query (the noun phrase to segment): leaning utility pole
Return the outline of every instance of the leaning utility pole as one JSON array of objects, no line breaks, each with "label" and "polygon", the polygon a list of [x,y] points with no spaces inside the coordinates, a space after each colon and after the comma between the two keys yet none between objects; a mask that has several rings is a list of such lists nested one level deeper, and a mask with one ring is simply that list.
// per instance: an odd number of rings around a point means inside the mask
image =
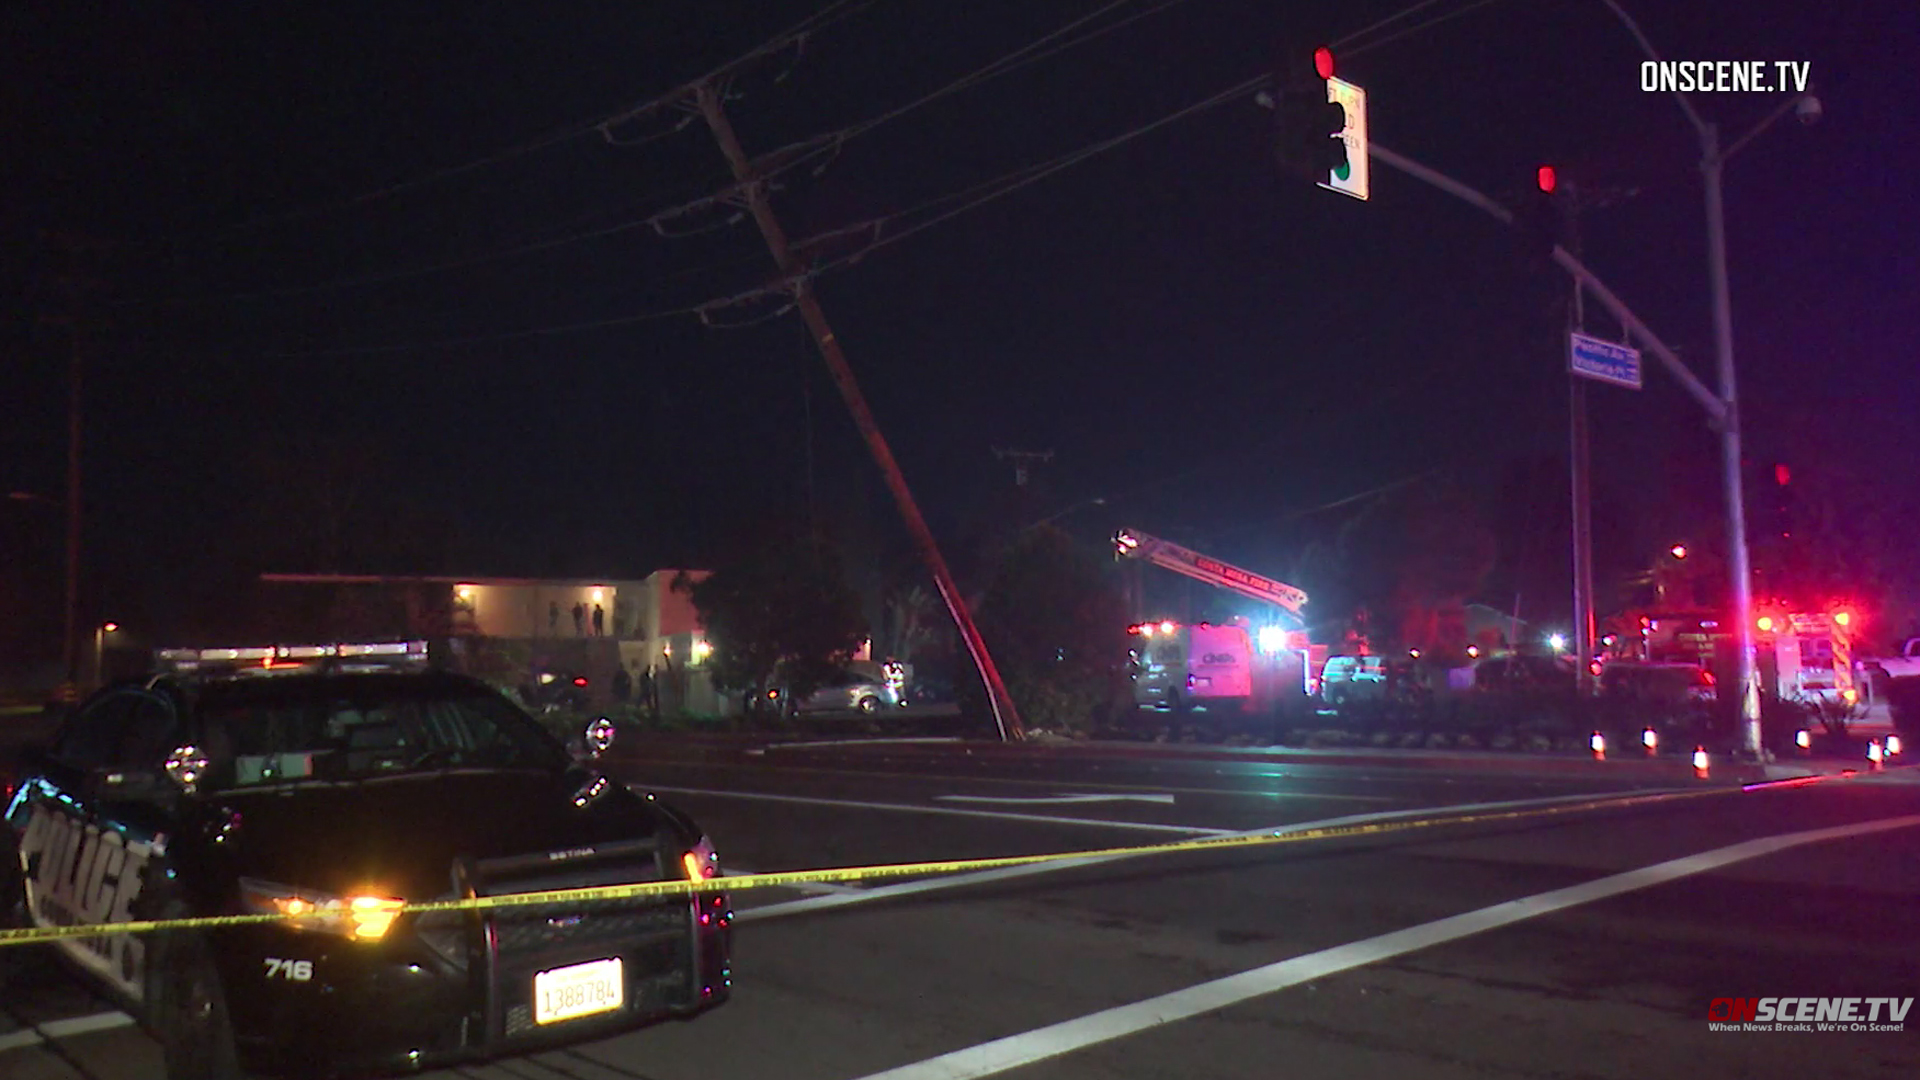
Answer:
[{"label": "leaning utility pole", "polygon": [[778,268],[790,280],[795,302],[887,484],[984,683],[1000,735],[1004,741],[1022,741],[1025,734],[1012,701],[929,528],[843,354],[801,264],[793,254],[789,241],[768,200],[765,182],[754,169],[724,111],[721,100],[711,83],[701,83],[696,89],[697,104],[727,160]]}]

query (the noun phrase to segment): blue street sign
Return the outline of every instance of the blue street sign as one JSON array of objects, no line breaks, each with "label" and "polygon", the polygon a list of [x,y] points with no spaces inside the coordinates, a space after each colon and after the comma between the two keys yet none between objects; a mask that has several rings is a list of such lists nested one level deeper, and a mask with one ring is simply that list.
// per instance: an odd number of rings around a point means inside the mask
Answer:
[{"label": "blue street sign", "polygon": [[1641,353],[1630,347],[1574,333],[1570,335],[1569,360],[1569,372],[1580,376],[1637,390],[1642,388]]}]

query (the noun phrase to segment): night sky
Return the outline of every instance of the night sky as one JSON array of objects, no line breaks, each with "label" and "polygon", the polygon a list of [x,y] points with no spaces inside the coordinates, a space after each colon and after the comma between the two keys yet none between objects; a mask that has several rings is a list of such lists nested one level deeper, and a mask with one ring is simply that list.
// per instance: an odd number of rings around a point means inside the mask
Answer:
[{"label": "night sky", "polygon": [[[592,126],[749,51],[827,3],[217,4],[8,3],[2,9],[0,489],[62,496],[69,332],[47,319],[77,312],[86,360],[86,613],[155,625],[216,600],[242,567],[615,577],[710,561],[745,525],[808,510],[872,526],[871,547],[897,548],[904,532],[798,318],[761,296],[696,317],[690,307],[759,290],[776,276],[752,222],[700,200],[727,185],[726,166],[704,126],[669,105],[601,133]],[[1133,524],[1284,578],[1341,499],[1415,476],[1442,475],[1483,495],[1502,546],[1496,588],[1523,588],[1541,618],[1565,610],[1566,387],[1557,282],[1527,275],[1507,230],[1468,206],[1376,164],[1371,202],[1356,202],[1279,173],[1269,153],[1271,114],[1245,96],[1185,118],[824,273],[818,293],[942,541],[964,547],[983,514],[1041,517],[1101,497],[1060,521],[1090,538]],[[1583,221],[1586,260],[1711,383],[1712,342],[1696,140],[1672,97],[1639,89],[1639,48],[1599,0],[1441,0],[1356,39],[1409,2],[851,0],[805,40],[738,69],[727,108],[752,153],[798,144],[809,157],[782,173],[775,205],[797,239],[887,218],[812,249],[831,262],[959,204],[891,216],[1164,118],[1324,42],[1338,42],[1342,76],[1367,88],[1375,139],[1496,196],[1519,197],[1540,162],[1617,199]],[[1859,485],[1904,499],[1917,470],[1912,331],[1919,324],[1920,7],[1909,2],[1630,1],[1650,40],[1670,58],[1808,61],[1826,116],[1812,127],[1785,117],[1728,165],[1726,193],[1737,353],[1752,462],[1792,461],[1798,483]],[[1601,571],[1636,565],[1676,537],[1718,541],[1718,449],[1697,405],[1656,370],[1644,391],[1592,391]],[[389,533],[380,567],[262,566],[320,518],[321,461],[353,474]],[[0,505],[16,631],[57,615],[60,511],[17,498]],[[1081,17],[1105,12],[1053,42],[1135,20],[841,140],[808,142],[904,106]],[[1781,101],[1774,94],[1695,94],[1696,107],[1737,136]],[[1054,451],[1020,500],[995,447]],[[75,260],[43,239],[50,231],[105,243]],[[414,556],[397,532],[447,538],[443,553]]]}]

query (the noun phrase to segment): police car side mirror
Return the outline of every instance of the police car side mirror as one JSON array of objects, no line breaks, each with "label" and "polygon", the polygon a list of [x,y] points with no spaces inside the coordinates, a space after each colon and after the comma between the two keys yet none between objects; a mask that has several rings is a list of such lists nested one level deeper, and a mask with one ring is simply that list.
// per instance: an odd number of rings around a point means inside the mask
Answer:
[{"label": "police car side mirror", "polygon": [[569,742],[569,750],[575,760],[583,762],[598,759],[609,749],[615,738],[615,726],[607,717],[600,717],[588,724],[580,736]]}]

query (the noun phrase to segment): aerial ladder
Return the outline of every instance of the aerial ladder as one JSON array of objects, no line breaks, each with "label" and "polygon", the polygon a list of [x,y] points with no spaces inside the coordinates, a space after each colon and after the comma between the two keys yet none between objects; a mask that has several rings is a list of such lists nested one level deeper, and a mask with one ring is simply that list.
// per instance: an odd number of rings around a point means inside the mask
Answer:
[{"label": "aerial ladder", "polygon": [[1121,558],[1137,558],[1191,578],[1279,608],[1303,625],[1308,595],[1301,589],[1251,572],[1135,529],[1122,529],[1115,535],[1116,555]]}]

